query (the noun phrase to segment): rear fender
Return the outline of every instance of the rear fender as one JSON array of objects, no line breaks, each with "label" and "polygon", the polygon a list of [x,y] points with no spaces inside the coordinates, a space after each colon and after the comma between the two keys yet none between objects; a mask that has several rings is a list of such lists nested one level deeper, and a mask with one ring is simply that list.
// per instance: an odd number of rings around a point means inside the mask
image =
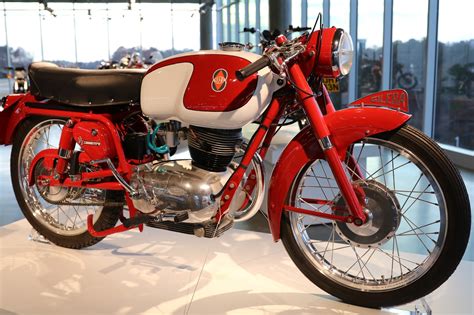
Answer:
[{"label": "rear fender", "polygon": [[15,132],[20,123],[26,118],[27,114],[25,110],[25,102],[29,101],[35,98],[28,94],[14,94],[8,96],[4,98],[0,112],[0,144],[7,145],[12,144],[12,139]]},{"label": "rear fender", "polygon": [[42,165],[44,169],[51,171],[54,167],[54,160],[58,158],[58,150],[56,149],[45,149],[38,153],[33,159],[30,166],[28,177],[28,182],[29,186],[35,185],[34,184],[34,177],[35,179],[34,173],[36,166],[37,165],[39,161],[43,160]]},{"label": "rear fender", "polygon": [[[270,228],[274,241],[278,241],[280,237],[280,229],[282,213],[288,194],[292,187],[293,181],[300,172],[308,163],[325,157],[315,137],[311,128],[307,127],[302,130],[287,146],[282,153],[273,171],[268,192],[268,213]],[[353,107],[334,112],[325,116],[326,123],[331,133],[331,139],[333,144],[337,149],[341,157],[344,157],[348,146],[353,143],[365,137],[397,129],[407,122],[411,116],[402,112],[384,108],[370,107]]]}]

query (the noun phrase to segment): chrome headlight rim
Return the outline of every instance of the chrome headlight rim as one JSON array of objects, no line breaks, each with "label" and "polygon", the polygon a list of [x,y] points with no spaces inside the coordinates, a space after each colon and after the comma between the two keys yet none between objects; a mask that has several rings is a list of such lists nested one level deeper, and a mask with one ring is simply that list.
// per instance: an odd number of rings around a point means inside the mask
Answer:
[{"label": "chrome headlight rim", "polygon": [[[350,71],[352,67],[353,58],[354,54],[354,48],[352,38],[349,33],[345,32],[342,28],[338,28],[335,33],[333,38],[332,53],[332,57],[333,71],[338,72],[340,77],[346,76]],[[345,61],[342,65],[341,55],[344,54],[349,55],[349,61]],[[348,50],[343,48],[347,43],[350,49]]]}]

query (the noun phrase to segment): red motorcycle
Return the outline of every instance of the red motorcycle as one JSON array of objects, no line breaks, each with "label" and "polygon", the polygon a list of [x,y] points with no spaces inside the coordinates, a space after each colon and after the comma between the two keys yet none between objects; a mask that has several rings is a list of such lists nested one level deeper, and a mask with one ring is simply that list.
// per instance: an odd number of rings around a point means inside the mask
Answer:
[{"label": "red motorcycle", "polygon": [[[398,89],[372,94],[350,104],[337,112],[322,81],[323,77],[337,78],[348,74],[352,65],[353,49],[351,36],[341,29],[332,27],[312,31],[292,40],[280,36],[265,49],[263,56],[235,49],[186,53],[162,60],[147,70],[90,70],[64,69],[48,63],[34,63],[29,70],[31,89],[29,93],[5,97],[0,115],[0,144],[12,145],[11,174],[15,195],[26,218],[39,233],[56,245],[77,249],[93,245],[108,235],[132,229],[142,230],[144,225],[208,238],[220,236],[238,220],[250,219],[261,207],[266,189],[262,160],[268,152],[272,138],[293,111],[304,109],[309,123],[284,149],[273,172],[267,194],[268,221],[274,241],[281,240],[298,268],[317,286],[348,303],[372,307],[402,304],[424,296],[440,286],[454,271],[463,256],[470,233],[470,207],[465,187],[457,170],[433,140],[407,124],[409,118],[406,92]],[[185,138],[191,156],[189,160],[173,160],[169,158]],[[257,120],[260,125],[249,142],[243,142],[241,127]]]}]

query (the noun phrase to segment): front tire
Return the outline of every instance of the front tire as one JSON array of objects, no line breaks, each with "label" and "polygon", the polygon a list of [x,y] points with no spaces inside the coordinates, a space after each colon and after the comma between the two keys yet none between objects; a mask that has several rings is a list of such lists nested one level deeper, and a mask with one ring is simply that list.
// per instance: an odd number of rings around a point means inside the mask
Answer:
[{"label": "front tire", "polygon": [[[122,211],[123,193],[112,191],[103,191],[84,189],[67,192],[62,188],[57,188],[54,194],[50,194],[51,198],[45,198],[45,193],[37,188],[36,185],[29,186],[27,180],[29,168],[34,157],[37,153],[44,149],[57,147],[62,127],[66,120],[39,117],[27,120],[20,126],[14,137],[11,155],[11,176],[13,189],[18,203],[25,217],[36,230],[48,240],[57,245],[68,248],[78,249],[94,245],[104,238],[94,237],[87,232],[87,214],[94,214],[94,228],[99,231],[114,227]],[[58,200],[62,199],[61,203],[51,203],[52,199]]]},{"label": "front tire", "polygon": [[[385,307],[407,303],[429,294],[449,278],[461,260],[467,245],[470,229],[470,205],[464,184],[457,170],[435,142],[413,127],[405,126],[396,131],[367,138],[352,147],[363,174],[363,178],[355,181],[366,190],[367,200],[365,209],[373,218],[361,227],[349,224],[324,220],[291,212],[285,212],[282,219],[281,236],[285,247],[293,261],[308,279],[325,291],[348,303],[369,307]],[[331,207],[327,205],[316,207],[306,201],[312,198],[331,200],[339,206],[345,205],[326,162],[318,160],[309,163],[295,179],[287,201],[292,206],[332,213]],[[396,178],[401,173],[403,177]]]}]

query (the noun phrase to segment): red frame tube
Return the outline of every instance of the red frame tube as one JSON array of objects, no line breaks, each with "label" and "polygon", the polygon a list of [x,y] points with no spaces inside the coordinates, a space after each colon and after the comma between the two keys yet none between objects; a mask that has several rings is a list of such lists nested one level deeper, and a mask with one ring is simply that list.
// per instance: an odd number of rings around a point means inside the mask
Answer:
[{"label": "red frame tube", "polygon": [[[239,166],[231,176],[227,182],[221,194],[221,204],[216,216],[216,221],[219,222],[222,216],[227,212],[236,190],[253,158],[254,155],[257,151],[261,142],[268,133],[273,122],[278,121],[282,112],[282,105],[279,99],[274,98],[270,104],[263,118],[262,122],[254,134],[240,163]],[[272,135],[264,139],[269,143],[271,142]],[[265,155],[266,151],[264,151]]]},{"label": "red frame tube", "polygon": [[[263,161],[267,153],[276,130],[277,126],[276,122],[274,121],[270,126],[266,134],[260,149],[258,153]],[[245,207],[249,201],[248,195],[252,193],[255,187],[256,182],[257,182],[256,178],[256,174],[255,170],[252,170],[243,186],[246,192],[245,201],[239,211],[245,208]],[[280,111],[277,115],[275,119],[276,120],[279,120],[283,113],[286,106],[280,106]]]}]

